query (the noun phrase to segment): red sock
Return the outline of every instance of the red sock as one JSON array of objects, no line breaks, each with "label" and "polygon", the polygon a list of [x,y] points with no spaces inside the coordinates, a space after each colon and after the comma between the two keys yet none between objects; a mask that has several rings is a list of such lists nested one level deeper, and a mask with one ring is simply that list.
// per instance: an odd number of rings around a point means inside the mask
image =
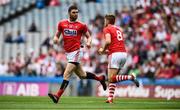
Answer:
[{"label": "red sock", "polygon": [[59,89],[59,91],[55,94],[59,97],[61,97],[62,93],[63,95],[64,90],[63,89]]},{"label": "red sock", "polygon": [[132,80],[134,77],[131,75],[114,75],[112,78],[113,82],[116,82],[128,80]]},{"label": "red sock", "polygon": [[99,81],[103,80],[103,76],[95,76],[95,79]]},{"label": "red sock", "polygon": [[114,83],[110,83],[109,86],[109,91],[108,100],[112,100],[113,98],[116,86],[116,84]]},{"label": "red sock", "polygon": [[60,88],[56,94],[58,97],[62,97],[61,96],[65,90],[68,85],[69,81],[67,80],[63,80],[63,81]]}]

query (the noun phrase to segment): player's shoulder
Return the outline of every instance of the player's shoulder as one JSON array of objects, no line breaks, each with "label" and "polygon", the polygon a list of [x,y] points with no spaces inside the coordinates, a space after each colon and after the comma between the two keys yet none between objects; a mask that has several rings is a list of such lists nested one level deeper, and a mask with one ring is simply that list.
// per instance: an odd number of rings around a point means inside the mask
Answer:
[{"label": "player's shoulder", "polygon": [[60,20],[58,23],[58,27],[61,27],[62,25],[67,23],[67,19],[62,19],[64,20]]},{"label": "player's shoulder", "polygon": [[106,31],[111,29],[111,27],[109,26],[105,27],[104,27],[103,31]]},{"label": "player's shoulder", "polygon": [[114,25],[114,29],[119,31],[122,32],[123,32],[123,28],[119,26]]},{"label": "player's shoulder", "polygon": [[110,25],[109,27],[108,25],[108,29],[113,31],[114,30],[121,30],[119,31],[123,30],[118,26],[114,25]]},{"label": "player's shoulder", "polygon": [[78,20],[77,23],[81,24],[82,25],[87,25],[83,22]]},{"label": "player's shoulder", "polygon": [[64,23],[69,21],[66,19],[62,19],[64,20],[60,20],[59,23]]}]

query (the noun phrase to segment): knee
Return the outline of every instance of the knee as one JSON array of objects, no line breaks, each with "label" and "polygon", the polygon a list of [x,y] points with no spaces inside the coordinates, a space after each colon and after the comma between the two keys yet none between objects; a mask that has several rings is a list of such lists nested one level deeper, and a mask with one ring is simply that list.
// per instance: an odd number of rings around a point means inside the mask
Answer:
[{"label": "knee", "polygon": [[82,79],[87,79],[87,72],[83,72],[85,73],[79,75],[79,78]]},{"label": "knee", "polygon": [[80,79],[86,79],[86,76],[79,76]]},{"label": "knee", "polygon": [[111,75],[109,76],[108,77],[108,82],[110,83],[114,83],[115,81],[114,82],[114,77],[115,76]]},{"label": "knee", "polygon": [[86,76],[84,75],[82,75],[78,77],[81,79],[86,79]]},{"label": "knee", "polygon": [[68,75],[64,75],[63,78],[65,80],[69,80],[70,76]]},{"label": "knee", "polygon": [[115,82],[113,81],[112,78],[108,78],[108,82],[111,83]]},{"label": "knee", "polygon": [[65,72],[63,76],[64,79],[69,80],[69,79],[71,75],[71,73],[67,73]]}]

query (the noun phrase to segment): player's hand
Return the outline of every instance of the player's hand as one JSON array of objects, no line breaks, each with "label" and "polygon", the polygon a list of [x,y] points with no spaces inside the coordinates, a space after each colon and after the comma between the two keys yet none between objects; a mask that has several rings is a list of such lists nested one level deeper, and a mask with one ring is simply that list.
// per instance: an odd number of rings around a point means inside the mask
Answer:
[{"label": "player's hand", "polygon": [[89,50],[91,48],[91,44],[92,43],[88,42],[87,41],[86,46]]},{"label": "player's hand", "polygon": [[104,52],[104,49],[103,48],[99,48],[98,52],[101,56]]},{"label": "player's hand", "polygon": [[54,36],[53,41],[56,45],[57,44],[59,40],[56,36],[55,38]]}]

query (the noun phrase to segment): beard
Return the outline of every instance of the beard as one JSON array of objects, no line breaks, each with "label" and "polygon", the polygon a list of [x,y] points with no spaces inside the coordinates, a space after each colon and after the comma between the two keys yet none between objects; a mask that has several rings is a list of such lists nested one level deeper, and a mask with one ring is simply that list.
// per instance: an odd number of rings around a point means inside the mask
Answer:
[{"label": "beard", "polygon": [[77,17],[70,17],[71,22],[72,21],[76,21],[77,19]]}]

